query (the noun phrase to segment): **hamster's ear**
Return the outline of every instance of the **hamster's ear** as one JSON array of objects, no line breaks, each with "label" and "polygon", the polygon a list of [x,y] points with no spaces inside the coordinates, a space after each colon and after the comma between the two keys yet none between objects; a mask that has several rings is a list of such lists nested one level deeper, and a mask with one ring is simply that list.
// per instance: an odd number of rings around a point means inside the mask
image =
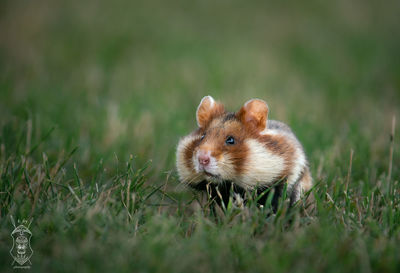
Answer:
[{"label": "hamster's ear", "polygon": [[206,127],[211,120],[215,117],[224,113],[225,111],[224,106],[221,104],[217,102],[210,96],[205,96],[201,101],[197,109],[196,115],[197,123],[200,128],[202,128]]},{"label": "hamster's ear", "polygon": [[265,129],[267,124],[268,114],[268,106],[266,102],[262,100],[258,99],[253,99],[246,102],[241,109],[237,112],[237,116],[242,123],[247,127],[251,129],[254,129],[259,132]]}]

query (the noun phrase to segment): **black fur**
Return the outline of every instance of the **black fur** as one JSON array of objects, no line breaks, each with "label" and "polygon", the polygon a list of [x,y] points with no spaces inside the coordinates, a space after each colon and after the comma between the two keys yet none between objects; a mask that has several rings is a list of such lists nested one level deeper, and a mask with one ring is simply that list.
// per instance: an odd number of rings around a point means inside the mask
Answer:
[{"label": "black fur", "polygon": [[[231,192],[239,194],[246,202],[246,191],[241,187],[229,181],[225,181],[217,185],[205,180],[195,185],[189,185],[194,189],[198,191],[202,191],[207,192],[207,184],[209,193],[212,199],[220,206],[224,203],[225,207],[228,205]],[[272,204],[273,212],[276,212],[279,204],[279,200],[282,195],[284,183],[278,183],[280,184],[274,187],[274,195],[272,200]],[[267,193],[263,193],[269,189],[264,187],[262,189],[261,187],[257,189],[257,194],[259,197],[262,193],[264,195],[258,199],[257,203],[264,206],[269,195],[273,191],[269,190]]]},{"label": "black fur", "polygon": [[237,120],[235,113],[231,112],[233,113],[229,113],[224,116],[223,121],[224,122],[231,120]]}]

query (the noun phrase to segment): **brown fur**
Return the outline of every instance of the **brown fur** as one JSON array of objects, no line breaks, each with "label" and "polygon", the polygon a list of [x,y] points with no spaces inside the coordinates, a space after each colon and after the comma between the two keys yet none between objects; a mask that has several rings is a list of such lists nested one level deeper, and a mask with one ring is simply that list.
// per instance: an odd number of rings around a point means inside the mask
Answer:
[{"label": "brown fur", "polygon": [[250,130],[255,130],[258,132],[262,131],[265,127],[268,116],[268,107],[264,101],[259,100],[255,99],[257,100],[252,100],[247,103],[238,111],[237,116],[240,121]]},{"label": "brown fur", "polygon": [[226,112],[225,111],[224,107],[221,103],[217,103],[213,104],[212,103],[209,98],[205,98],[199,106],[197,112],[197,118],[198,124],[200,128],[204,128],[208,126],[211,121],[216,117],[217,117],[221,115]]},{"label": "brown fur", "polygon": [[[251,153],[249,149],[255,147],[250,145],[248,140],[253,139],[264,146],[269,154],[275,154],[279,164],[275,174],[273,168],[265,185],[261,185],[261,188],[272,185],[273,179],[285,181],[293,185],[294,189],[291,193],[291,204],[297,201],[301,190],[306,193],[312,186],[312,179],[300,144],[288,126],[278,121],[268,121],[268,106],[264,101],[255,99],[248,102],[236,113],[227,113],[222,104],[214,101],[211,97],[207,96],[201,102],[198,108],[196,117],[199,127],[196,131],[192,133],[190,142],[186,142],[180,151],[180,166],[186,166],[190,172],[197,173],[198,163],[194,157],[198,150],[208,153],[218,162],[221,173],[214,176],[219,177],[226,183],[222,184],[215,183],[215,187],[230,183],[238,189],[244,185],[233,181],[243,175],[248,175],[246,179],[252,179],[252,166],[259,167],[264,165],[257,165],[257,162],[248,161]],[[206,175],[211,175],[205,172],[201,178],[187,184],[199,190],[205,190],[204,185],[211,185]],[[299,153],[306,165],[300,174],[298,164],[305,164],[297,161]],[[232,145],[226,143],[227,138],[231,136],[235,139]],[[230,196],[228,191],[225,197]],[[241,188],[242,192],[246,189]]]},{"label": "brown fur", "polygon": [[[299,182],[302,189],[303,193],[306,193],[310,191],[312,187],[312,179],[310,171],[308,167],[307,167],[302,178]],[[310,214],[315,208],[315,200],[313,192],[310,192],[305,202],[305,209],[306,214]]]},{"label": "brown fur", "polygon": [[290,175],[293,164],[293,157],[295,150],[295,148],[292,143],[288,142],[288,139],[282,136],[278,135],[260,135],[257,139],[262,143],[264,144],[266,148],[270,150],[272,152],[283,157],[286,163],[286,167],[284,171],[281,176],[281,179]]},{"label": "brown fur", "polygon": [[303,177],[300,182],[303,190],[305,192],[309,191],[312,187],[312,178],[309,169],[306,170]]},{"label": "brown fur", "polygon": [[[249,137],[248,132],[238,120],[232,118],[228,119],[227,118],[231,113],[225,113],[220,116],[209,122],[209,126],[204,128],[205,136],[197,148],[207,151],[209,150],[212,151],[211,155],[219,160],[224,154],[229,153],[231,157],[232,162],[231,163],[235,168],[236,173],[240,173],[242,169],[247,153],[247,147],[243,143],[245,139]],[[225,141],[228,136],[234,136],[236,144],[231,146],[225,145]]]},{"label": "brown fur", "polygon": [[[250,138],[254,138],[265,145],[265,147],[274,153],[284,158],[286,163],[286,167],[280,178],[281,179],[289,175],[293,164],[293,156],[295,148],[285,137],[278,135],[260,135],[258,132],[266,127],[256,127],[249,117],[248,120],[253,124],[249,126],[243,123],[245,112],[243,106],[236,114],[228,113],[215,113],[215,117],[205,123],[208,124],[202,128],[201,134],[205,133],[205,139],[194,142],[187,148],[188,152],[186,158],[189,159],[192,157],[194,149],[201,149],[205,151],[212,151],[211,155],[219,160],[224,152],[228,152],[232,157],[232,164],[234,165],[236,173],[241,173],[243,170],[243,166],[248,153],[247,147],[243,145],[244,140]],[[224,145],[225,141],[228,136],[232,136],[236,139],[236,144],[232,146],[228,146]],[[263,123],[266,120],[261,119]],[[192,167],[192,161],[189,166]]]},{"label": "brown fur", "polygon": [[[197,138],[197,139],[193,141],[186,147],[185,148],[184,152],[185,164],[189,169],[193,169],[193,164],[192,160],[193,154],[194,149],[197,147],[200,141],[200,138]],[[197,130],[194,134],[196,135],[197,134]]]}]

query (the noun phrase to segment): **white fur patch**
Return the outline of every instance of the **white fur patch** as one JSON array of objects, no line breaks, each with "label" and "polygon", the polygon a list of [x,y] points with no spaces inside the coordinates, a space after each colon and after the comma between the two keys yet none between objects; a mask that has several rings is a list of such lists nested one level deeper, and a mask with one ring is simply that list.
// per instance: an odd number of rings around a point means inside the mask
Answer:
[{"label": "white fur patch", "polygon": [[216,101],[212,98],[214,97],[212,97],[208,95],[208,96],[205,97],[208,98],[210,101],[210,108],[212,108],[214,106],[215,102]]},{"label": "white fur patch", "polygon": [[285,161],[283,157],[274,154],[264,147],[264,145],[256,140],[252,139],[245,140],[245,144],[249,149],[249,153],[245,162],[243,174],[241,175],[239,180],[235,182],[243,187],[248,189],[258,185],[271,185],[281,174],[285,168]]},{"label": "white fur patch", "polygon": [[266,126],[266,128],[258,134],[263,135],[268,135],[266,134],[273,135],[282,135],[282,131],[280,130],[272,129],[268,129]]},{"label": "white fur patch", "polygon": [[307,164],[305,156],[303,152],[300,148],[297,148],[296,150],[296,154],[293,160],[294,164],[293,169],[292,167],[291,173],[288,177],[287,181],[288,187],[288,191],[290,192],[292,188],[300,176],[306,165]]},{"label": "white fur patch", "polygon": [[295,148],[295,152],[293,156],[293,166],[288,177],[287,176],[288,192],[290,193],[295,185],[296,182],[307,164],[307,160],[299,142],[296,137],[292,132],[286,130],[280,129],[266,129],[259,133],[262,135],[276,135],[285,136],[292,144]]}]

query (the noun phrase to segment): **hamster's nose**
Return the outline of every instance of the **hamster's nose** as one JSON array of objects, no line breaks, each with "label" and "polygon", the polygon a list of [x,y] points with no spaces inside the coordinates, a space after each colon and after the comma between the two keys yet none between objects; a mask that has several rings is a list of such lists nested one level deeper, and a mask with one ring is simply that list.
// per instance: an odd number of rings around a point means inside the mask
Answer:
[{"label": "hamster's nose", "polygon": [[198,156],[198,160],[201,165],[206,166],[210,163],[210,157],[206,154],[201,154]]}]

